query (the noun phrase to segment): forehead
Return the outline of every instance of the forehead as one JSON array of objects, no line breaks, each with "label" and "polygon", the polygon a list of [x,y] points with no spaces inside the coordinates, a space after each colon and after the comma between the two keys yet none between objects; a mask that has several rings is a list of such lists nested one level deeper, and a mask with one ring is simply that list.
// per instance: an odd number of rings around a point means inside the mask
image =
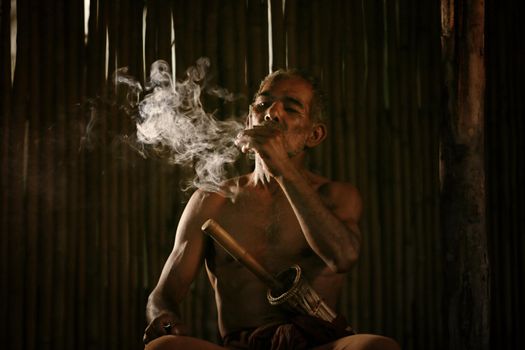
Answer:
[{"label": "forehead", "polygon": [[307,81],[300,77],[294,76],[279,77],[278,76],[262,85],[258,92],[257,96],[267,96],[275,98],[279,98],[290,97],[299,101],[306,107],[310,106],[310,103],[312,99],[313,93],[311,84]]}]

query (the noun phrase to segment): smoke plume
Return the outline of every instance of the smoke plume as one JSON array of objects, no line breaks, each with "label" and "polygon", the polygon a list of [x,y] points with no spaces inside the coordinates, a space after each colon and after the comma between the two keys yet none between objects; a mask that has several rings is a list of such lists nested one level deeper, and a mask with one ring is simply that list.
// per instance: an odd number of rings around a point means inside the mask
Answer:
[{"label": "smoke plume", "polygon": [[[210,64],[207,58],[200,58],[195,65],[187,70],[186,79],[182,81],[173,81],[169,65],[160,59],[151,66],[150,76],[145,85],[145,95],[141,98],[143,90],[141,85],[123,69],[118,70],[115,75],[116,84],[124,84],[128,89],[127,100],[137,110],[135,147],[145,156],[153,152],[161,155],[174,164],[192,168],[195,176],[189,181],[189,185],[210,191],[219,192],[229,196],[235,194],[226,192],[221,185],[227,177],[235,162],[240,157],[240,152],[234,143],[235,136],[244,128],[244,124],[236,120],[219,121],[214,115],[206,112],[203,107],[200,98],[203,80]],[[235,99],[234,95],[221,88],[209,88],[210,93],[221,96],[228,100]]]}]

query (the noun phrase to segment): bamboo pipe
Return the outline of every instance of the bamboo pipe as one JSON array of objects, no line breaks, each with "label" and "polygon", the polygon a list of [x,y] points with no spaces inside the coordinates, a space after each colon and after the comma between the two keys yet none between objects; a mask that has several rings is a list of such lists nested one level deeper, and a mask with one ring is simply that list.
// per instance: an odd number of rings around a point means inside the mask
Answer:
[{"label": "bamboo pipe", "polygon": [[277,280],[261,265],[255,260],[253,256],[237,243],[231,235],[215,221],[209,218],[202,226],[201,229],[213,239],[235,259],[246,267],[271,289],[278,289],[282,288],[281,283]]},{"label": "bamboo pipe", "polygon": [[[268,302],[274,306],[282,306],[294,312],[319,318],[328,322],[333,322],[337,315],[320,297],[316,292],[308,283],[301,273],[301,269],[298,265],[294,265],[288,269],[283,271],[274,277],[267,271],[244,249],[217,223],[210,219],[203,224],[202,229],[205,233],[209,235],[234,258],[241,263],[253,273],[270,288],[267,294]],[[346,331],[353,333],[353,329],[348,325]],[[273,294],[277,291],[277,297]]]}]

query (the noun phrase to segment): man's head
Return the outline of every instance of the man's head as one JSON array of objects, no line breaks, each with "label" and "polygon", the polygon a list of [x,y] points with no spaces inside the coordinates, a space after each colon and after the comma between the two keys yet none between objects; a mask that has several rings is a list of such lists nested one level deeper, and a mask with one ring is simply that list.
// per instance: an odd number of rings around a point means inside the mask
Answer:
[{"label": "man's head", "polygon": [[305,149],[317,146],[326,137],[326,127],[323,123],[325,108],[323,95],[314,79],[298,70],[278,70],[265,78],[262,82],[253,102],[250,115],[248,119],[248,127],[270,123],[284,132],[290,154],[296,154]]},{"label": "man's head", "polygon": [[273,72],[267,76],[262,80],[257,93],[254,99],[262,92],[265,87],[273,82],[284,79],[299,78],[305,81],[310,85],[312,96],[310,103],[310,119],[314,122],[324,123],[325,120],[326,108],[325,96],[316,78],[313,77],[304,71],[297,69],[280,69]]}]

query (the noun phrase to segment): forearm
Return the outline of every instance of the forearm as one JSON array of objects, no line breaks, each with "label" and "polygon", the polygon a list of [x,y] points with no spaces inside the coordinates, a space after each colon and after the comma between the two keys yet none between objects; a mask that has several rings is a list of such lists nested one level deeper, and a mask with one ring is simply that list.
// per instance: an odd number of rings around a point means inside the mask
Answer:
[{"label": "forearm", "polygon": [[287,173],[276,178],[287,197],[296,215],[306,240],[314,252],[333,270],[339,272],[343,272],[348,270],[358,258],[360,245],[360,237],[357,226],[351,228],[346,225],[327,207],[316,190],[300,172],[294,169],[290,169]]}]

